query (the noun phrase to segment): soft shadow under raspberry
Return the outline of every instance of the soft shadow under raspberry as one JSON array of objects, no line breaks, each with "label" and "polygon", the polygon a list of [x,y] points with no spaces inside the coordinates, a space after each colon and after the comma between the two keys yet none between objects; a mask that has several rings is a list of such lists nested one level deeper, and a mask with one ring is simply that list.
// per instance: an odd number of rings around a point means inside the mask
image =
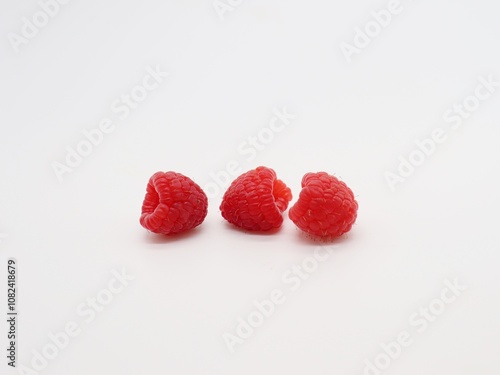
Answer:
[{"label": "soft shadow under raspberry", "polygon": [[247,235],[265,236],[269,236],[274,235],[281,231],[283,227],[283,226],[278,227],[280,228],[275,228],[271,230],[265,231],[252,231],[241,228],[238,227],[226,221],[225,220],[224,225],[225,229],[237,232],[243,233]]},{"label": "soft shadow under raspberry", "polygon": [[201,226],[192,229],[185,232],[180,233],[176,234],[168,235],[154,233],[149,231],[144,234],[144,237],[147,243],[154,244],[165,244],[172,243],[185,240],[189,240],[191,238],[198,236],[205,229]]},{"label": "soft shadow under raspberry", "polygon": [[353,233],[349,232],[342,235],[338,237],[325,237],[315,236],[307,233],[297,228],[295,235],[299,242],[310,245],[318,246],[323,244],[328,245],[342,244],[350,240],[354,237]]}]

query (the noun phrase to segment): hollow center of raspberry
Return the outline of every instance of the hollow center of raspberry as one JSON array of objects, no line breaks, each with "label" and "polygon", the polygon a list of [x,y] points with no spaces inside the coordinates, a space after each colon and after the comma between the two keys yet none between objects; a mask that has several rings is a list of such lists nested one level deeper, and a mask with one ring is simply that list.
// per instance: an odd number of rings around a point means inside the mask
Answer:
[{"label": "hollow center of raspberry", "polygon": [[286,185],[280,180],[276,179],[273,184],[273,192],[272,192],[275,202],[275,203],[279,210],[281,212],[285,211],[288,206],[287,191]]},{"label": "hollow center of raspberry", "polygon": [[156,191],[157,190],[152,188],[147,197],[147,199],[151,212],[154,212],[158,206],[160,201],[160,198],[158,192]]}]

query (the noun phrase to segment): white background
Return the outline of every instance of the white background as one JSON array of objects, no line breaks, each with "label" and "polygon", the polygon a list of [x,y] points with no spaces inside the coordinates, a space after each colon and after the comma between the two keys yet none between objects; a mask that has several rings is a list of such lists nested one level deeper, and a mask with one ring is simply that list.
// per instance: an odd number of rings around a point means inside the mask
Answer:
[{"label": "white background", "polygon": [[[62,331],[66,323],[74,320],[82,330],[40,373],[53,375],[174,373],[179,374],[363,374],[365,363],[383,352],[380,344],[395,340],[400,331],[409,331],[413,342],[382,373],[393,374],[499,374],[500,365],[499,231],[499,92],[495,92],[454,131],[442,115],[474,92],[480,75],[500,80],[500,31],[497,1],[403,1],[402,10],[349,64],[340,47],[341,42],[353,44],[356,27],[363,29],[374,12],[388,7],[385,1],[244,1],[220,18],[210,0],[156,1],[71,1],[16,53],[9,40],[9,33],[21,34],[23,16],[29,19],[41,8],[36,1],[1,1],[0,9],[0,151],[1,155],[0,234],[0,311],[6,311],[6,263],[9,256],[18,260],[18,365],[31,366],[32,355],[50,343],[48,333]],[[234,229],[222,220],[218,208],[223,190],[210,199],[208,216],[202,226],[188,235],[167,239],[153,235],[139,225],[140,210],[148,179],[155,171],[177,170],[204,186],[233,159],[242,172],[260,165],[272,167],[298,198],[301,177],[308,171],[327,171],[343,179],[355,193],[360,206],[358,220],[350,233],[334,243],[334,252],[294,291],[281,279],[292,265],[299,265],[321,245],[303,236],[287,217],[281,231],[272,235],[251,235]],[[272,289],[281,289],[287,300],[231,354],[223,339],[224,332],[235,333],[239,317],[245,318],[254,310],[253,301],[269,298]],[[397,171],[400,155],[407,158],[416,147],[414,141],[428,137],[438,127],[445,130],[447,139],[392,192],[383,174]],[[74,148],[85,139],[81,131],[96,128],[103,117],[112,119],[115,129],[59,183],[52,163],[64,163],[68,146]],[[150,65],[171,74],[123,121],[110,108],[112,103],[140,83]],[[297,117],[250,161],[238,151],[239,144],[267,127],[275,109],[285,108]],[[76,308],[100,292],[122,267],[136,278],[87,324]],[[456,279],[468,288],[420,333],[408,318],[439,297],[447,281]],[[5,353],[7,325],[1,313],[0,346]],[[2,354],[0,374],[15,374]]]}]

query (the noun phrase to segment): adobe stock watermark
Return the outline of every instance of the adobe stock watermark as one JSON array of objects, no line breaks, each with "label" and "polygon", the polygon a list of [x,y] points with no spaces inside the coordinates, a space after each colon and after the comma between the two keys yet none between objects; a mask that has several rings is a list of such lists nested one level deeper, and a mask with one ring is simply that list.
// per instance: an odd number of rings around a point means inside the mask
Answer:
[{"label": "adobe stock watermark", "polygon": [[491,74],[487,77],[481,76],[477,78],[478,84],[473,93],[467,96],[460,102],[454,104],[451,108],[446,110],[443,114],[443,121],[447,124],[447,128],[440,126],[435,127],[426,138],[415,140],[415,147],[407,156],[399,155],[398,159],[399,163],[395,171],[384,171],[384,177],[390,190],[394,192],[398,184],[402,183],[415,173],[416,169],[424,164],[428,158],[432,156],[439,145],[443,144],[448,138],[449,132],[458,130],[471,115],[480,108],[482,102],[490,98],[500,86],[500,81],[496,81]]},{"label": "adobe stock watermark", "polygon": [[243,317],[239,316],[236,321],[236,326],[233,332],[224,332],[222,336],[228,350],[232,354],[234,353],[237,345],[241,345],[254,334],[255,330],[264,324],[264,322],[274,314],[278,306],[283,305],[291,295],[300,289],[304,281],[308,280],[318,269],[320,264],[328,260],[334,250],[338,246],[332,245],[328,247],[320,247],[316,248],[312,255],[305,257],[300,264],[295,264],[290,267],[282,274],[281,281],[283,286],[272,290],[267,297],[261,300],[254,300],[252,310]]},{"label": "adobe stock watermark", "polygon": [[0,233],[0,245],[3,241],[3,240],[7,238],[8,237],[6,233]]},{"label": "adobe stock watermark", "polygon": [[75,312],[81,321],[74,320],[68,321],[61,330],[54,332],[49,332],[47,342],[42,348],[31,350],[32,356],[29,365],[21,364],[18,368],[19,375],[37,375],[41,373],[49,367],[50,363],[56,359],[62,351],[68,348],[74,338],[78,337],[82,332],[85,326],[93,322],[113,301],[115,297],[124,291],[131,281],[135,280],[135,277],[127,273],[126,269],[122,269],[121,272],[114,270],[111,272],[112,276],[108,282],[106,287],[100,290],[95,294],[76,306]]},{"label": "adobe stock watermark", "polygon": [[218,16],[221,21],[225,21],[224,20],[226,16],[226,13],[231,12],[232,12],[237,8],[243,3],[243,0],[214,0],[212,4],[214,9]]},{"label": "adobe stock watermark", "polygon": [[[251,162],[257,157],[258,153],[266,148],[275,139],[276,135],[284,131],[297,116],[288,112],[286,106],[281,109],[274,108],[272,116],[268,124],[255,133],[239,143],[237,147],[237,152],[240,157],[244,158],[244,162]],[[211,181],[204,184],[203,188],[209,198],[216,198],[223,190],[229,186],[233,178],[242,173],[241,166],[243,165],[241,160],[232,159],[227,162],[225,168],[217,172],[212,172],[209,174]]]},{"label": "adobe stock watermark", "polygon": [[403,6],[399,0],[390,0],[387,4],[385,8],[378,11],[371,11],[371,19],[365,23],[362,27],[358,27],[354,28],[354,36],[352,42],[353,44],[343,41],[339,44],[339,46],[347,62],[351,63],[353,55],[358,55],[370,45],[374,39],[380,35],[382,31],[390,25],[393,19],[393,17],[403,12]]},{"label": "adobe stock watermark", "polygon": [[82,138],[75,146],[66,146],[66,154],[62,161],[52,161],[51,166],[59,182],[62,183],[66,174],[72,173],[75,169],[83,163],[84,159],[91,155],[95,148],[102,144],[106,137],[115,131],[116,127],[116,122],[119,120],[123,121],[129,116],[131,112],[140,106],[140,104],[146,100],[152,91],[156,90],[169,74],[161,70],[160,66],[156,64],[156,67],[148,66],[145,68],[146,72],[141,82],[112,102],[110,106],[110,112],[114,115],[103,117],[99,122],[97,126],[91,129],[86,129],[82,130]]},{"label": "adobe stock watermark", "polygon": [[412,345],[416,336],[425,333],[429,328],[449,307],[467,289],[467,285],[462,285],[456,277],[453,281],[446,279],[443,287],[438,297],[433,299],[425,306],[420,306],[418,310],[410,315],[408,319],[408,324],[409,328],[401,331],[396,335],[395,339],[386,343],[380,343],[381,351],[372,359],[364,359],[364,365],[363,375],[380,375],[391,366],[392,363],[400,357],[404,349]]},{"label": "adobe stock watermark", "polygon": [[20,33],[9,32],[7,36],[12,47],[17,54],[20,50],[20,46],[28,44],[32,40],[39,34],[41,30],[49,24],[50,20],[57,16],[61,10],[61,6],[68,4],[71,0],[39,0],[38,5],[39,9],[30,17],[22,17],[21,20]]}]

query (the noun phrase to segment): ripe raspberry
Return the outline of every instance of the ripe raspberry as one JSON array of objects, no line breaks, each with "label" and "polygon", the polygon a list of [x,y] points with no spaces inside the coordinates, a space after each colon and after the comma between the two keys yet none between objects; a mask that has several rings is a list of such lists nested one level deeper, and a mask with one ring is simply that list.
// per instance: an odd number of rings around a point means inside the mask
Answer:
[{"label": "ripe raspberry", "polygon": [[207,197],[201,188],[193,181],[189,178],[181,174],[173,172],[157,172],[151,177],[147,186],[145,198],[142,207],[142,214],[140,218],[140,222],[143,227],[153,232],[168,235],[183,232],[193,228],[201,224],[206,216],[208,204]]},{"label": "ripe raspberry", "polygon": [[289,202],[292,198],[291,190],[281,181],[277,179],[275,171],[266,167],[259,167],[243,174],[234,180],[224,195],[220,208],[223,217],[229,222],[240,228],[252,231],[266,231],[280,227],[283,221],[282,212],[286,210]]},{"label": "ripe raspberry", "polygon": [[307,173],[302,180],[302,190],[298,200],[289,211],[289,217],[300,229],[312,235],[324,238],[332,238],[337,237],[349,231],[356,220],[358,205],[351,190],[344,182],[340,181],[335,177],[323,172],[316,173]]}]

